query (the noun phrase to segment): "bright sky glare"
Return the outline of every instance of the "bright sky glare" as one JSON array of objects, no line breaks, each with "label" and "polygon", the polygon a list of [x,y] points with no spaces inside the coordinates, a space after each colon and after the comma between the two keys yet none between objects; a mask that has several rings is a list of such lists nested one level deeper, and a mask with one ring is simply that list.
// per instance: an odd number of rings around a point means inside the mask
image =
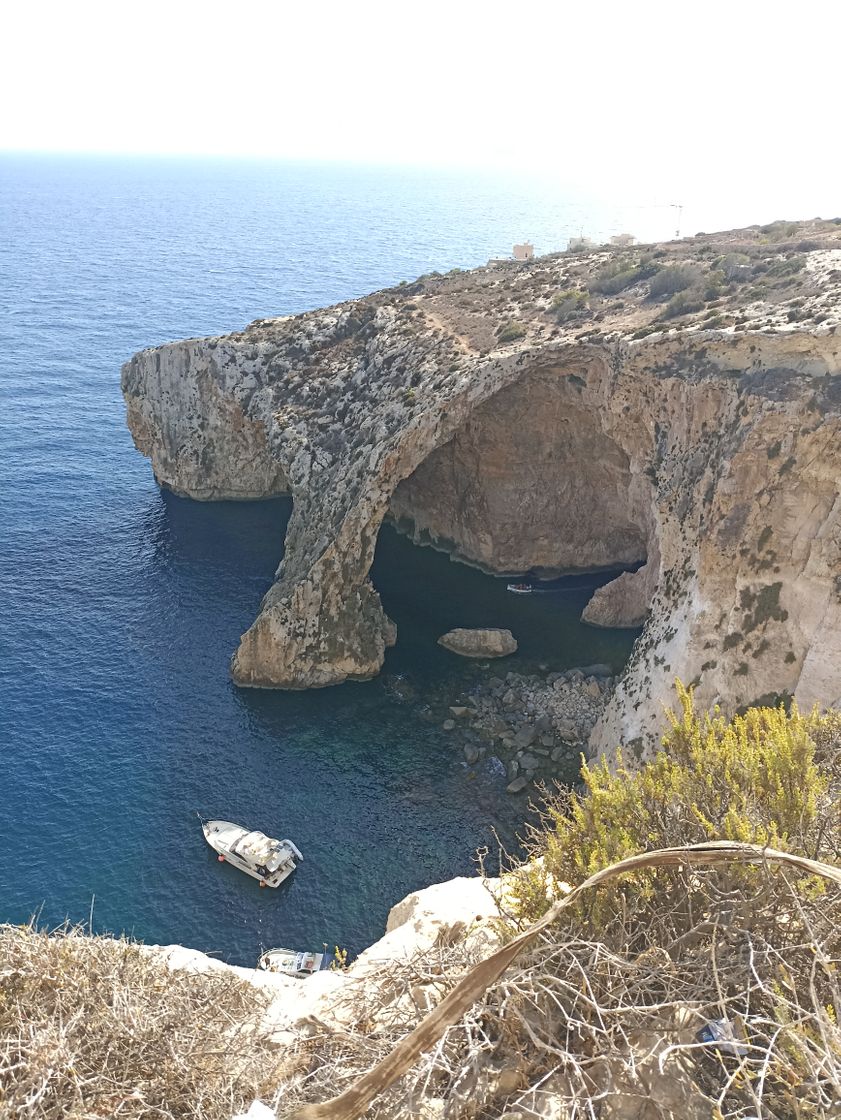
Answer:
[{"label": "bright sky glare", "polygon": [[0,78],[0,149],[230,155],[533,170],[624,202],[708,198],[754,205],[765,216],[809,217],[841,214],[841,147],[839,143],[841,7],[836,0],[683,0],[584,0],[579,5],[556,0],[425,0],[420,5],[391,0],[238,0],[147,0],[141,5],[106,0],[32,0],[7,6],[2,23],[6,47]]}]

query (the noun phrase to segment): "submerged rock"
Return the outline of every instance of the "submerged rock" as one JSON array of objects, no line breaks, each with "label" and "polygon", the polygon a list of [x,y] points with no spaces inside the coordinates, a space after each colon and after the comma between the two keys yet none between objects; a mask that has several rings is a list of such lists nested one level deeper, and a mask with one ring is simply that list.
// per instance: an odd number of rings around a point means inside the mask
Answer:
[{"label": "submerged rock", "polygon": [[518,749],[523,749],[530,746],[534,741],[537,735],[537,730],[535,726],[528,725],[519,729],[514,737],[514,743]]},{"label": "submerged rock", "polygon": [[[602,663],[598,663],[580,667],[579,671],[583,673],[586,677],[593,676],[599,678],[607,678],[611,677],[613,671],[609,665]],[[591,603],[594,601],[591,599]],[[559,674],[561,677],[563,674]]]},{"label": "submerged rock", "polygon": [[456,628],[439,638],[438,643],[448,650],[461,656],[482,658],[487,657],[502,657],[516,652],[519,645],[509,629],[476,629]]}]

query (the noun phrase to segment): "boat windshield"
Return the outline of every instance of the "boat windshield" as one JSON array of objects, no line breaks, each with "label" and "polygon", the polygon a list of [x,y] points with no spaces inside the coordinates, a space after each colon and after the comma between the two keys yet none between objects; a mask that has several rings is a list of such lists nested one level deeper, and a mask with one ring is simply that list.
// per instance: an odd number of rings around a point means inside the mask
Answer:
[{"label": "boat windshield", "polygon": [[281,845],[277,845],[266,859],[265,864],[270,871],[276,871],[287,861],[288,855],[286,851]]}]

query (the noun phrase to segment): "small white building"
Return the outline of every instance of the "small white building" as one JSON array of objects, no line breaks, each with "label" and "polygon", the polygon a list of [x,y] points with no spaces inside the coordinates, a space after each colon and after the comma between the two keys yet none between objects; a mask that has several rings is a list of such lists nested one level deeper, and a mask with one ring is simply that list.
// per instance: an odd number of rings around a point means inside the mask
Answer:
[{"label": "small white building", "polygon": [[513,259],[519,261],[528,261],[533,259],[534,255],[534,246],[530,243],[523,243],[513,245]]},{"label": "small white building", "polygon": [[577,252],[596,248],[595,244],[591,238],[580,236],[571,238],[568,240],[568,251]]},{"label": "small white building", "polygon": [[634,236],[627,233],[623,233],[621,234],[613,235],[610,239],[610,244],[615,247],[626,248],[631,246],[635,243],[636,239]]}]

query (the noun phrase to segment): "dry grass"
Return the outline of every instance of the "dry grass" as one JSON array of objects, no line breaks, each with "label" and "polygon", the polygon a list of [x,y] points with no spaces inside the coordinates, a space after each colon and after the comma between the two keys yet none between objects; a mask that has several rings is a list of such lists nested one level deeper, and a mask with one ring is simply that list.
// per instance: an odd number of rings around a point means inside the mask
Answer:
[{"label": "dry grass", "polygon": [[[674,937],[674,915],[651,910],[648,933],[641,938],[636,914],[632,937],[619,918],[611,929],[595,932],[577,907],[549,926],[398,1083],[385,1090],[368,1114],[381,1119],[424,1115],[455,1120],[598,1118],[741,1120],[749,1116],[778,1120],[841,1116],[841,994],[836,969],[841,958],[841,892],[837,885],[766,865],[752,868],[683,868],[687,896],[698,910],[679,938]],[[279,1095],[279,1116],[292,1117],[303,1105],[333,1099],[389,1055],[475,964],[473,951],[460,945],[390,965],[375,987],[370,981],[354,997],[352,1023],[342,1037],[324,1035],[298,1044],[307,1069]],[[697,1032],[713,1019],[731,1022],[738,1045],[732,1050],[700,1041]]]},{"label": "dry grass", "polygon": [[[682,914],[677,937],[674,913],[650,911],[650,927],[642,940],[636,913],[595,934],[582,908],[571,907],[539,937],[404,1076],[381,1095],[368,1115],[379,1118],[425,1117],[429,1120],[528,1120],[532,1118],[622,1120],[701,1119],[814,1120],[841,1114],[841,993],[836,969],[841,961],[841,890],[798,872],[764,867],[663,869],[665,874],[685,876],[686,895],[697,909],[691,923]],[[322,1030],[279,1053],[259,1031],[266,996],[227,973],[173,973],[129,942],[87,937],[72,928],[52,935],[0,926],[0,1118],[222,1118],[226,1120],[256,1097],[275,1102],[281,1118],[342,1092],[393,1051],[483,957],[475,942],[439,947],[391,965],[344,990],[346,1028],[338,1033]],[[734,1054],[699,1042],[696,1034],[705,1023],[721,1018],[733,1022],[739,1048]],[[504,921],[503,938],[516,931]]]},{"label": "dry grass", "polygon": [[230,973],[170,972],[160,960],[127,941],[85,936],[80,929],[67,928],[48,935],[33,929],[0,925],[0,1116],[5,1120],[83,1120],[100,1117],[223,1120],[261,1094],[271,1095],[277,1087],[278,1054],[259,1029],[266,996]]}]

